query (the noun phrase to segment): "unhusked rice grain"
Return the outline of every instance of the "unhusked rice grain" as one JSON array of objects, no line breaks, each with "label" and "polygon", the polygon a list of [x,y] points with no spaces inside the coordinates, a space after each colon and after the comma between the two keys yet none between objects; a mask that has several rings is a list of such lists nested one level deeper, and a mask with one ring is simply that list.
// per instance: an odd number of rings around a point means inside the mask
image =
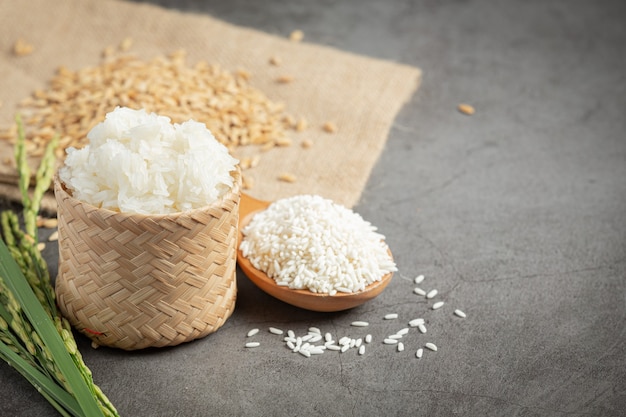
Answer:
[{"label": "unhusked rice grain", "polygon": [[262,271],[279,283],[292,289],[307,289],[313,292],[334,295],[337,291],[351,293],[364,290],[368,285],[379,281],[386,275],[397,270],[382,234],[376,232],[376,228],[352,210],[316,195],[300,195],[275,201],[265,210],[256,214],[242,232],[244,236],[240,247],[243,254],[255,268]]}]

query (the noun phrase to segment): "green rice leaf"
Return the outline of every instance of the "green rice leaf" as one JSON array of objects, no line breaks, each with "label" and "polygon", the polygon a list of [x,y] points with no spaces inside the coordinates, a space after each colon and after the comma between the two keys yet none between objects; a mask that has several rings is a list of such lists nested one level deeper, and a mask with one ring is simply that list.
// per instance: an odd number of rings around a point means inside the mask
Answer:
[{"label": "green rice leaf", "polygon": [[51,352],[56,364],[60,370],[84,415],[91,417],[104,416],[97,402],[88,386],[84,380],[67,350],[65,344],[54,325],[54,324],[37,299],[18,265],[14,260],[4,242],[0,239],[0,273],[5,279],[5,284],[14,295],[34,329]]},{"label": "green rice leaf", "polygon": [[0,357],[8,362],[44,396],[61,415],[70,417],[73,416],[79,417],[83,414],[75,398],[70,395],[61,387],[22,358],[0,340]]}]

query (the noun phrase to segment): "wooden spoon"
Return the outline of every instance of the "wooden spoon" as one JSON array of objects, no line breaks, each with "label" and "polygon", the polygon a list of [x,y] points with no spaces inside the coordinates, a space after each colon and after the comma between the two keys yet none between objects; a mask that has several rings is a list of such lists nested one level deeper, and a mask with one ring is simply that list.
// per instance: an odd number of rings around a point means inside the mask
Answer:
[{"label": "wooden spoon", "polygon": [[[263,272],[255,268],[239,249],[237,250],[237,258],[239,266],[249,279],[262,290],[272,296],[287,303],[304,309],[321,312],[332,312],[346,310],[362,304],[379,295],[391,280],[393,273],[386,274],[382,279],[367,286],[364,290],[353,293],[338,293],[332,296],[322,293],[315,293],[308,290],[299,290],[277,285],[275,281]],[[243,238],[242,230],[251,220],[254,215],[268,207],[270,202],[259,200],[242,193],[239,210],[240,210],[238,240],[238,248]]]}]

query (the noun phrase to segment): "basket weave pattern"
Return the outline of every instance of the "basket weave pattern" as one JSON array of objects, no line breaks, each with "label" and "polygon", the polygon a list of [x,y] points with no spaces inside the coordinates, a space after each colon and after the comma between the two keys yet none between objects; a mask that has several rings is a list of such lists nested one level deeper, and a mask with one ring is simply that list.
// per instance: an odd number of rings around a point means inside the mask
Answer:
[{"label": "basket weave pattern", "polygon": [[240,191],[240,172],[235,173],[235,187],[220,201],[201,209],[166,215],[143,215],[131,213],[120,213],[98,208],[75,199],[64,188],[57,176],[54,185],[58,209],[59,251],[59,273],[56,280],[56,290],[59,307],[74,327],[99,344],[128,350],[175,345],[203,337],[217,330],[233,312],[236,298],[236,249]]}]

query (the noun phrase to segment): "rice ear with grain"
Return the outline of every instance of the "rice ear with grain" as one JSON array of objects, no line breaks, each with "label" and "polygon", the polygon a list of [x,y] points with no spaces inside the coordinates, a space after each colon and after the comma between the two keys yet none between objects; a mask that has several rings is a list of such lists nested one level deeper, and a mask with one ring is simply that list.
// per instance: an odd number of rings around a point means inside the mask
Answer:
[{"label": "rice ear with grain", "polygon": [[96,207],[73,198],[56,175],[54,186],[58,206],[59,232],[59,271],[56,281],[56,292],[60,310],[75,328],[99,344],[128,350],[176,345],[206,336],[220,328],[233,312],[236,298],[236,257],[241,175],[239,167],[232,173],[235,186],[218,201],[205,207],[184,212],[158,215],[116,212]]}]

